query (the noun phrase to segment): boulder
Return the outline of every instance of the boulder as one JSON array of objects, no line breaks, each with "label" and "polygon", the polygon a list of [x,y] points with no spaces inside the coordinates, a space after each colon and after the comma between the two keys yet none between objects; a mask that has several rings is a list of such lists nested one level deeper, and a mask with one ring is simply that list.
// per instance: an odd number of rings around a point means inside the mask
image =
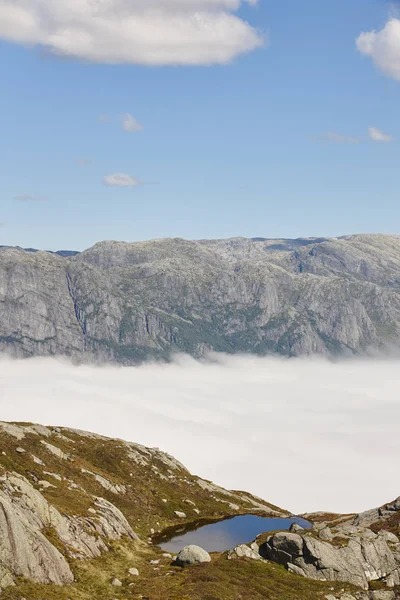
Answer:
[{"label": "boulder", "polygon": [[387,542],[394,544],[399,544],[399,539],[396,535],[391,532],[383,530],[379,532],[379,536]]},{"label": "boulder", "polygon": [[229,559],[242,558],[248,558],[254,560],[261,560],[261,556],[257,550],[248,546],[244,544],[241,544],[237,546],[232,550],[230,552],[229,550],[227,558]]},{"label": "boulder", "polygon": [[396,596],[396,595],[393,591],[379,590],[375,590],[377,591],[372,591],[370,594],[370,599],[373,600],[395,600]]},{"label": "boulder", "polygon": [[320,539],[326,541],[330,541],[333,539],[333,535],[331,530],[329,527],[325,527],[318,534]]},{"label": "boulder", "polygon": [[303,555],[303,538],[298,534],[287,532],[280,532],[268,538],[267,542],[260,547],[260,552],[261,556],[268,559],[283,565],[286,566],[290,563],[294,564],[294,559]]},{"label": "boulder", "polygon": [[176,559],[176,563],[181,566],[192,565],[194,564],[210,562],[211,560],[209,553],[200,547],[195,545],[189,545],[182,549],[179,553]]}]

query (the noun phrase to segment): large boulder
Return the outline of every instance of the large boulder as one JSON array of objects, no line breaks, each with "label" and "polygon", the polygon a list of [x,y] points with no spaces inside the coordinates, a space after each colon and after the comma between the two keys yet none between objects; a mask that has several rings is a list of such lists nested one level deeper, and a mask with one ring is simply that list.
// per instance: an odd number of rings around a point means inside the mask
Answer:
[{"label": "large boulder", "polygon": [[200,547],[195,545],[189,545],[182,549],[179,553],[176,559],[176,563],[181,566],[191,565],[196,564],[210,562],[211,560],[209,553]]}]

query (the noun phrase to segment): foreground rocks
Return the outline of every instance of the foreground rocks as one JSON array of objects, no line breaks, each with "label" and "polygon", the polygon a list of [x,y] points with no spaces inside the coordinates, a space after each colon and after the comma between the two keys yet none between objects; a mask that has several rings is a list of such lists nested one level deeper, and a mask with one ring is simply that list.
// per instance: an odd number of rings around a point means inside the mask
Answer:
[{"label": "foreground rocks", "polygon": [[400,584],[400,562],[397,556],[400,546],[398,542],[391,548],[388,544],[384,535],[378,535],[369,530],[365,530],[356,534],[351,535],[343,547],[338,547],[327,541],[321,540],[310,534],[301,535],[292,533],[281,532],[272,536],[260,548],[260,554],[265,558],[286,566],[290,572],[313,579],[328,581],[340,581],[350,583],[364,589],[368,589],[370,581],[384,580],[389,588]]},{"label": "foreground rocks", "polygon": [[211,561],[210,554],[200,547],[195,545],[189,545],[182,549],[179,553],[176,559],[176,563],[180,566],[184,566],[202,563],[206,563]]}]

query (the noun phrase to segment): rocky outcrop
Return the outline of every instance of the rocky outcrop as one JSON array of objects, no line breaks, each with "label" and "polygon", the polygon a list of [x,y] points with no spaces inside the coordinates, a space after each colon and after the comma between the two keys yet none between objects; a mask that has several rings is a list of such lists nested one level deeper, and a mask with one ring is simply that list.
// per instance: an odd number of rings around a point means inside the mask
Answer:
[{"label": "rocky outcrop", "polygon": [[396,522],[396,520],[400,527],[400,497],[395,500],[378,508],[363,512],[357,515],[351,522],[346,524],[347,528],[355,527],[359,526],[368,527],[372,525],[376,525],[380,528],[384,527],[386,522]]},{"label": "rocky outcrop", "polygon": [[170,239],[136,243],[102,242],[76,256],[64,257],[44,252],[29,252],[13,248],[0,248],[0,349],[14,356],[49,355],[62,354],[81,360],[117,361],[128,364],[155,357],[166,358],[176,350],[199,356],[210,350],[232,352],[277,353],[285,355],[355,353],[400,346],[400,236],[360,235],[327,239],[323,238],[293,240],[237,239],[205,241]]},{"label": "rocky outcrop", "polygon": [[[371,581],[385,581],[388,587],[400,586],[400,543],[396,537],[388,536],[384,532],[377,534],[368,529],[360,529],[345,536],[344,530],[330,536],[332,542],[324,541],[311,533],[304,534],[285,532],[280,532],[273,535],[260,547],[259,552],[263,558],[276,562],[285,566],[293,573],[313,579],[327,581],[340,581],[350,583],[367,590]],[[335,537],[338,543],[335,545]]]},{"label": "rocky outcrop", "polygon": [[65,548],[70,557],[79,558],[95,558],[108,549],[106,541],[122,539],[123,535],[136,540],[136,536],[121,511],[109,502],[101,498],[95,499],[96,512],[91,518],[73,517],[63,515],[45,499],[43,495],[24,477],[15,473],[8,473],[0,478],[0,566],[3,570],[1,587],[11,583],[14,576],[21,576],[39,583],[54,583],[59,585],[71,583],[74,578],[66,559],[48,539],[43,532],[51,531]]},{"label": "rocky outcrop", "polygon": [[52,583],[60,585],[72,583],[74,578],[67,561],[62,555],[48,540],[42,533],[43,525],[32,518],[29,512],[14,504],[5,494],[0,492],[0,553],[1,557],[0,576],[0,587],[5,587],[14,583],[14,576],[21,576],[39,583]]}]

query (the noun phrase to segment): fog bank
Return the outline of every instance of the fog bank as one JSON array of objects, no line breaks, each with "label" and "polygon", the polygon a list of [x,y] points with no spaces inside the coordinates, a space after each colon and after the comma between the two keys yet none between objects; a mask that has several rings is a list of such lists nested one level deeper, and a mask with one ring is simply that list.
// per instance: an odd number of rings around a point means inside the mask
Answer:
[{"label": "fog bank", "polygon": [[400,495],[398,476],[400,453],[400,360],[351,360],[334,364],[321,359],[283,359],[214,355],[208,362],[200,362],[185,356],[168,365],[147,365],[130,368],[74,366],[65,361],[52,359],[0,360],[0,420],[32,421],[44,424],[75,427],[158,447],[177,457],[193,472],[230,489],[244,489],[293,512],[320,510],[356,512],[380,505]]}]

